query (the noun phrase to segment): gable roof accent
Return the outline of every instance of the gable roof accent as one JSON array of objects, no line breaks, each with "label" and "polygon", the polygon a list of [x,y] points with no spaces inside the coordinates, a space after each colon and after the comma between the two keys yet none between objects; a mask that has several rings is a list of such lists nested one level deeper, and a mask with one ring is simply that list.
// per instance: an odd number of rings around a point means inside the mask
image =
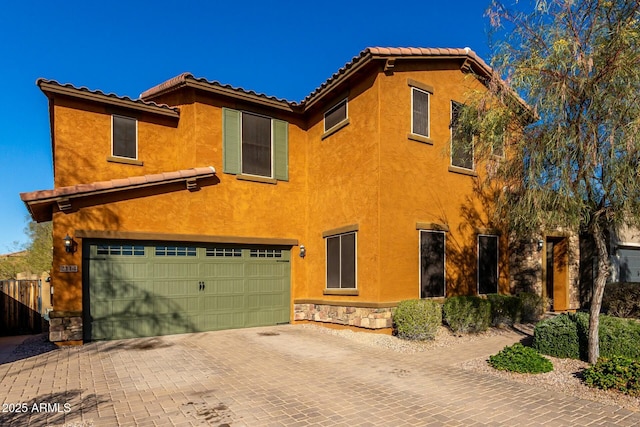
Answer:
[{"label": "gable roof accent", "polygon": [[425,48],[403,47],[368,47],[354,57],[300,102],[293,102],[240,88],[222,84],[216,81],[210,81],[203,78],[196,78],[190,73],[183,73],[145,91],[140,95],[141,99],[150,100],[158,96],[175,90],[185,86],[198,88],[206,91],[224,94],[236,98],[244,98],[251,101],[278,107],[293,111],[305,111],[333,88],[372,61],[377,60],[400,59],[458,59],[462,61],[461,69],[466,70],[470,69],[484,77],[492,75],[492,69],[473,51],[469,48]]},{"label": "gable roof accent", "polygon": [[229,96],[238,99],[243,99],[252,102],[289,111],[299,110],[299,105],[295,102],[290,101],[250,90],[221,83],[217,81],[211,81],[204,78],[196,78],[192,74],[187,72],[174,77],[145,91],[140,95],[140,99],[149,100],[160,95],[176,90],[182,87],[192,87],[205,91]]},{"label": "gable roof accent", "polygon": [[458,59],[463,60],[462,69],[466,69],[471,68],[475,72],[485,77],[491,76],[493,71],[474,51],[467,47],[463,48],[426,48],[404,47],[368,47],[354,57],[318,87],[301,102],[307,109],[327,93],[333,88],[370,62],[374,60],[407,59]]},{"label": "gable roof accent", "polygon": [[51,220],[54,204],[58,204],[63,211],[66,207],[70,207],[71,199],[75,199],[97,195],[179,182],[186,182],[188,187],[193,180],[213,177],[216,172],[214,166],[207,166],[169,172],[124,178],[56,188],[52,189],[21,193],[20,196],[35,221],[40,222]]},{"label": "gable roof accent", "polygon": [[62,84],[54,80],[48,80],[43,78],[39,78],[36,83],[43,92],[49,97],[53,95],[64,95],[88,100],[149,113],[177,118],[179,117],[179,108],[157,103],[151,101],[135,100],[125,96],[121,96],[111,93],[107,94],[99,90],[91,90],[85,87],[77,87],[70,84]]}]

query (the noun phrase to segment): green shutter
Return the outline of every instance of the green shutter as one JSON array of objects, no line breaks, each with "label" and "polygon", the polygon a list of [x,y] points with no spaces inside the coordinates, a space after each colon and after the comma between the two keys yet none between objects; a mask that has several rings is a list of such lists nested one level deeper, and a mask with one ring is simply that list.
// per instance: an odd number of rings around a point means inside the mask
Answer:
[{"label": "green shutter", "polygon": [[236,110],[225,108],[223,108],[223,173],[239,174],[241,171],[240,163],[241,137],[241,131],[240,112]]},{"label": "green shutter", "polygon": [[288,122],[280,120],[273,119],[273,130],[274,152],[275,178],[278,180],[288,181]]}]

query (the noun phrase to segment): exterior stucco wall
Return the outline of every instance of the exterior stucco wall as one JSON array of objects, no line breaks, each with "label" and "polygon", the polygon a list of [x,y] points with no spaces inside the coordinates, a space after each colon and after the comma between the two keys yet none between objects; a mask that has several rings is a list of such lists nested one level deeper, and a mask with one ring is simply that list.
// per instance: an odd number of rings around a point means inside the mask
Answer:
[{"label": "exterior stucco wall", "polygon": [[[377,301],[379,284],[379,205],[380,182],[378,98],[377,75],[372,75],[348,88],[344,88],[317,108],[310,116],[307,135],[307,214],[306,223],[307,237],[304,243],[308,254],[304,261],[307,266],[306,289],[303,293],[295,294],[295,298],[320,298],[330,301]],[[357,296],[324,295],[326,284],[326,250],[322,232],[358,224],[357,241]],[[348,112],[349,124],[331,135],[324,138],[324,112],[346,97],[348,97]]]},{"label": "exterior stucco wall", "polygon": [[[417,223],[434,223],[446,226],[446,296],[477,293],[477,234],[493,228],[482,196],[475,191],[477,177],[449,171],[451,134],[450,129],[451,100],[464,102],[467,91],[484,89],[475,77],[461,73],[458,63],[439,63],[435,68],[416,67],[413,63],[396,63],[393,74],[381,74],[380,83],[381,148],[381,201],[380,205],[381,240],[380,247],[381,269],[380,301],[396,301],[420,296],[419,232],[416,228]],[[411,87],[408,83],[409,79],[433,87],[433,93],[430,97],[430,144],[408,138],[411,131]],[[508,291],[506,260],[506,242],[501,237],[499,250],[503,259],[500,265],[500,291]],[[482,175],[484,165],[476,165],[476,171]]]},{"label": "exterior stucco wall", "polygon": [[[92,103],[70,105],[69,101],[55,107],[56,165],[56,187],[213,165],[217,172],[215,178],[203,180],[199,191],[187,191],[184,184],[167,186],[160,190],[154,188],[100,196],[84,200],[72,200],[72,210],[68,213],[56,211],[54,215],[54,261],[51,283],[55,286],[55,310],[78,311],[82,310],[82,239],[74,238],[78,244],[75,254],[67,254],[60,243],[66,234],[74,237],[79,230],[84,230],[225,236],[304,240],[306,209],[303,199],[306,193],[305,150],[306,136],[303,125],[298,119],[272,112],[268,115],[289,121],[289,181],[279,181],[275,184],[240,180],[234,175],[224,173],[222,161],[222,106],[252,110],[246,107],[211,99],[194,102],[184,97],[179,124],[146,122],[144,117],[138,121],[138,145],[142,166],[109,162],[111,129],[110,114],[100,111]],[[304,263],[298,256],[298,248],[292,248],[291,281],[295,287],[305,283]],[[60,273],[60,265],[78,265],[78,273]],[[294,288],[292,294],[300,292]]]}]

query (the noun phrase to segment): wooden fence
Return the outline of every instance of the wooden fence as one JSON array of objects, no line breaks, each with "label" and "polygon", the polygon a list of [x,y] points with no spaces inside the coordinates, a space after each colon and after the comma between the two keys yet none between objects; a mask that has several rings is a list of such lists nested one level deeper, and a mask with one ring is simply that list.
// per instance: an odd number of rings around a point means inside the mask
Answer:
[{"label": "wooden fence", "polygon": [[47,282],[43,290],[43,280],[5,280],[0,282],[0,336],[30,334],[39,333],[48,329],[48,323],[43,317],[47,312],[49,297],[48,293],[49,287]]}]

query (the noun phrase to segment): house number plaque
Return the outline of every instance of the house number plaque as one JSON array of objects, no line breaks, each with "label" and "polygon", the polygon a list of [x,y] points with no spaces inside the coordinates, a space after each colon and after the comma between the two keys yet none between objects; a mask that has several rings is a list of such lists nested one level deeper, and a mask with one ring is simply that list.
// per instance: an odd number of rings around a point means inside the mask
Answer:
[{"label": "house number plaque", "polygon": [[60,265],[60,272],[78,272],[78,265]]}]

